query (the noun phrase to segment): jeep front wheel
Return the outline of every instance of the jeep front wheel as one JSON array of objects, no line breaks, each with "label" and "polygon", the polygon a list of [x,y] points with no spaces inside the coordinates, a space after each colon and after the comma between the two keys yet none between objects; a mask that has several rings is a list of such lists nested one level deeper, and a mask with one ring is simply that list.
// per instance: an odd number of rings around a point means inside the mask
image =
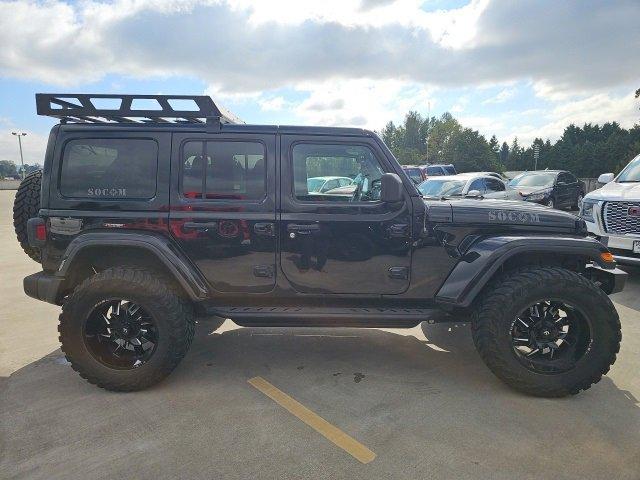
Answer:
[{"label": "jeep front wheel", "polygon": [[559,397],[580,392],[597,383],[615,361],[621,339],[620,321],[613,304],[604,292],[589,280],[574,272],[558,267],[531,267],[510,273],[490,287],[480,300],[472,319],[473,339],[480,356],[494,374],[513,388],[535,396]]},{"label": "jeep front wheel", "polygon": [[177,294],[157,273],[139,268],[122,268],[118,267],[105,270],[85,280],[64,303],[60,319],[59,331],[62,349],[73,369],[89,382],[107,390],[128,391],[144,389],[164,379],[178,364],[187,352],[194,335],[194,320],[192,306]]}]

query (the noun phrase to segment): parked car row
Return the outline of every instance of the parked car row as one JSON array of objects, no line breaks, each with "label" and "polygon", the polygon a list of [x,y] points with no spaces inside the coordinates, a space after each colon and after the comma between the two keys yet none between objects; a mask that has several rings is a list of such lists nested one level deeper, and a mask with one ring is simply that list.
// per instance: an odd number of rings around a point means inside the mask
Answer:
[{"label": "parked car row", "polygon": [[[523,172],[510,181],[498,173],[492,172],[478,172],[430,177],[423,181],[418,183],[418,188],[424,196],[433,197],[466,196],[528,201],[545,205],[554,208],[579,208],[585,195],[585,185],[569,172],[557,170]],[[413,167],[404,170],[409,171]]]},{"label": "parked car row", "polygon": [[418,185],[419,190],[426,198],[478,197],[532,202],[559,209],[579,209],[579,216],[585,220],[588,231],[612,251],[616,260],[622,264],[640,265],[640,155],[638,155],[616,176],[612,173],[602,174],[597,180],[603,187],[587,194],[585,184],[570,172],[562,170],[529,171],[521,173],[510,180],[497,172],[479,172],[456,174],[454,165],[403,165],[404,172]]}]

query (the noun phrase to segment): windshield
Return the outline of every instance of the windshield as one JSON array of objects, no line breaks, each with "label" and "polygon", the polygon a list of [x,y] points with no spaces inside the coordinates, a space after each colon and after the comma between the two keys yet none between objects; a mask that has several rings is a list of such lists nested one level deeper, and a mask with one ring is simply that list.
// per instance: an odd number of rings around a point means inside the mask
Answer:
[{"label": "windshield", "polygon": [[428,179],[417,187],[423,196],[434,197],[461,195],[466,182],[458,180],[444,180]]},{"label": "windshield", "polygon": [[640,155],[636,156],[620,174],[617,179],[616,182],[640,182]]},{"label": "windshield", "polygon": [[556,177],[556,173],[538,173],[533,172],[529,173],[526,173],[516,177],[508,184],[511,186],[526,186],[539,187],[552,186],[554,182]]},{"label": "windshield", "polygon": [[319,192],[321,188],[324,184],[325,183],[325,179],[321,178],[309,178],[307,181],[307,186],[308,192]]}]

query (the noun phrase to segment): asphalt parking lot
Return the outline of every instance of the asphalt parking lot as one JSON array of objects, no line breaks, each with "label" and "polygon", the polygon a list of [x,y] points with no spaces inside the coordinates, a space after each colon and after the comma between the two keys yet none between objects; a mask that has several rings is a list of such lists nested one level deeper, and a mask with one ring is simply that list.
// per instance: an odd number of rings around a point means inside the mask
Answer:
[{"label": "asphalt parking lot", "polygon": [[[246,329],[227,322],[213,334],[205,321],[199,324],[191,351],[169,379],[148,391],[126,394],[109,393],[86,383],[69,367],[59,349],[56,333],[58,308],[26,297],[22,291],[22,277],[38,270],[38,265],[22,253],[14,237],[11,221],[12,191],[0,191],[0,478],[43,479],[108,478],[167,479],[336,478],[577,479],[640,479],[640,271],[632,271],[627,291],[613,297],[622,321],[623,339],[621,352],[609,375],[591,389],[575,397],[556,400],[531,398],[510,390],[489,372],[475,353],[467,327],[429,326],[406,330],[382,329]],[[375,455],[366,464],[332,443],[248,381],[260,377],[360,443]]]}]

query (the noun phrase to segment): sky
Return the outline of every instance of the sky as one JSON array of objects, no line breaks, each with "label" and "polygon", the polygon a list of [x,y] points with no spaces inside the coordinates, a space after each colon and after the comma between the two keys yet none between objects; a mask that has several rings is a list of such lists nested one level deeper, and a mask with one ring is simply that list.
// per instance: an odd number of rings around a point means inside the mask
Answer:
[{"label": "sky", "polygon": [[538,137],[556,140],[567,125],[616,121],[628,128],[640,121],[640,104],[633,94],[640,84],[640,1],[448,0],[89,0],[0,1],[0,159],[19,160],[18,145],[11,131],[24,131],[25,163],[42,163],[48,133],[56,120],[36,116],[34,93],[207,94],[248,123],[351,126],[380,130],[389,120],[399,124],[409,110],[438,116],[449,110],[462,124],[509,143],[516,137],[523,146]]}]

